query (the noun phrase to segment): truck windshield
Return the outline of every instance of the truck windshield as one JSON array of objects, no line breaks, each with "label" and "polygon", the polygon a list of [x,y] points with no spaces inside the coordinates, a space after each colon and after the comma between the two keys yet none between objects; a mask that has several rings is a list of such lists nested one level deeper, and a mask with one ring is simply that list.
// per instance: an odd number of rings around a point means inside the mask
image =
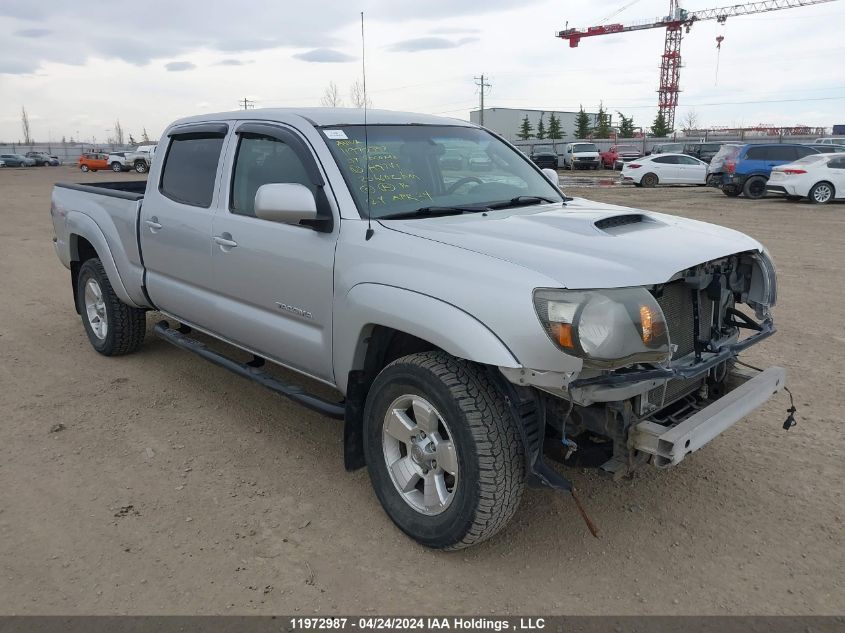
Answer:
[{"label": "truck windshield", "polygon": [[576,153],[597,152],[597,146],[592,143],[578,143],[573,145],[573,152]]},{"label": "truck windshield", "polygon": [[461,212],[484,211],[492,204],[501,209],[508,201],[519,200],[511,206],[523,206],[526,200],[537,198],[563,202],[560,192],[526,157],[483,129],[459,126],[401,125],[368,125],[366,144],[363,125],[323,128],[325,139],[352,193],[361,216],[367,218],[369,188],[369,209],[372,218],[400,216],[422,209],[459,208]]}]

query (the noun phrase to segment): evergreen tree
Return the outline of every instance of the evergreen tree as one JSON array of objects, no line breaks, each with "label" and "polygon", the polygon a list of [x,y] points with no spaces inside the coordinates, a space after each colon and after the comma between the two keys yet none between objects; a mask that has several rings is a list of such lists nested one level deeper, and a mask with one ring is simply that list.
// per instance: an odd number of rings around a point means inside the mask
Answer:
[{"label": "evergreen tree", "polygon": [[575,136],[578,139],[585,139],[589,137],[591,128],[589,117],[582,107],[581,105],[576,121]]},{"label": "evergreen tree", "polygon": [[526,140],[532,137],[533,127],[529,120],[528,115],[525,116],[521,123],[520,130],[517,135],[519,139]]},{"label": "evergreen tree", "polygon": [[611,130],[610,125],[610,118],[603,106],[601,102],[597,116],[595,132],[595,137],[599,139],[606,139],[610,137]]},{"label": "evergreen tree", "polygon": [[543,118],[546,112],[542,112],[538,124],[536,134],[536,139],[546,139],[546,130]]},{"label": "evergreen tree", "polygon": [[548,138],[553,140],[557,139],[561,139],[563,137],[563,133],[561,129],[560,122],[559,118],[556,117],[554,113],[551,113],[549,121],[548,134]]},{"label": "evergreen tree", "polygon": [[670,129],[662,112],[659,112],[652,125],[652,134],[656,137],[667,137],[674,131]]},{"label": "evergreen tree", "polygon": [[620,120],[619,129],[619,137],[624,138],[633,138],[635,133],[633,117],[625,117],[621,112],[617,112],[619,116]]}]

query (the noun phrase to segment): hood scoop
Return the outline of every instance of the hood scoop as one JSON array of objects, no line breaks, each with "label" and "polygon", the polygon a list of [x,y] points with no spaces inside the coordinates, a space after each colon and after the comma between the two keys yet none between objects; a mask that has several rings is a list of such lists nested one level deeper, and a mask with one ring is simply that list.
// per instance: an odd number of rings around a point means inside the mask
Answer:
[{"label": "hood scoop", "polygon": [[596,221],[594,224],[595,227],[603,231],[610,232],[615,232],[614,229],[618,229],[626,226],[640,224],[647,221],[645,217],[641,214],[624,214],[606,217]]}]

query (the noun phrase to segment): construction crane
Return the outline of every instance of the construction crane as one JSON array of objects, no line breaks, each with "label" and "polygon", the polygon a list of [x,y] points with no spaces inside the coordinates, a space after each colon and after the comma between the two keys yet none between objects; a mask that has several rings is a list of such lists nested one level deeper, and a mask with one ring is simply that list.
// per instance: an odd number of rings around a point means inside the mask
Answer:
[{"label": "construction crane", "polygon": [[558,32],[557,37],[568,41],[571,48],[577,47],[582,38],[657,28],[666,28],[664,52],[661,59],[660,82],[658,93],[658,110],[663,116],[669,129],[674,129],[675,112],[680,92],[679,84],[681,64],[681,44],[683,31],[688,33],[694,23],[704,20],[715,20],[722,24],[730,17],[794,8],[834,1],[835,0],[771,0],[696,11],[687,11],[681,8],[679,0],[670,0],[669,14],[651,21],[625,25],[616,23],[590,27],[584,30],[571,28]]}]

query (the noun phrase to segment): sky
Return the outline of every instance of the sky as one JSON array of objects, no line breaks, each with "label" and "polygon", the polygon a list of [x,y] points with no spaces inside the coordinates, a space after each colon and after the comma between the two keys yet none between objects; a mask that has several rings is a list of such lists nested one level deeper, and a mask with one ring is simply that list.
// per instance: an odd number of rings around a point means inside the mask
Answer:
[{"label": "sky", "polygon": [[[636,125],[649,127],[656,113],[656,93],[664,31],[657,29],[585,39],[573,50],[554,33],[565,28],[654,18],[666,14],[669,0],[480,0],[427,0],[423,2],[315,0],[297,3],[268,0],[147,0],[141,4],[111,0],[46,0],[37,3],[0,0],[0,142],[21,140],[21,107],[27,109],[35,141],[60,141],[63,137],[103,143],[112,134],[115,120],[138,140],[143,128],[155,139],[170,121],[183,116],[236,109],[245,97],[260,107],[318,106],[329,82],[335,82],[346,105],[350,105],[349,86],[362,77],[361,10],[365,13],[367,88],[372,107],[428,113],[467,119],[480,100],[475,78],[483,73],[491,85],[486,97],[486,107],[521,107],[548,110],[596,110],[601,102],[610,112],[633,116]],[[684,37],[679,122],[692,110],[701,125],[747,126],[756,124],[829,126],[845,123],[845,0],[837,0],[812,6],[730,19],[723,27],[713,21],[697,23]],[[731,4],[737,0],[685,0],[681,6],[690,11]],[[716,36],[725,36],[718,54]],[[609,22],[604,19],[630,4]]]}]

